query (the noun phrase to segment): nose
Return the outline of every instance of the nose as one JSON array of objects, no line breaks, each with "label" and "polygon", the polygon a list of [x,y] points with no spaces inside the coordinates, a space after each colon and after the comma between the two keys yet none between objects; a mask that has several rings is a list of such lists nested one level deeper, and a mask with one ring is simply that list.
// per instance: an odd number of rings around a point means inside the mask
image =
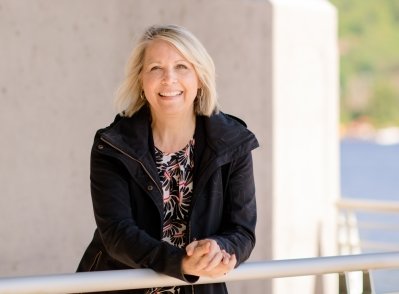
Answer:
[{"label": "nose", "polygon": [[172,84],[176,82],[177,78],[176,74],[173,68],[168,68],[164,70],[164,73],[162,79],[162,83],[165,84]]}]

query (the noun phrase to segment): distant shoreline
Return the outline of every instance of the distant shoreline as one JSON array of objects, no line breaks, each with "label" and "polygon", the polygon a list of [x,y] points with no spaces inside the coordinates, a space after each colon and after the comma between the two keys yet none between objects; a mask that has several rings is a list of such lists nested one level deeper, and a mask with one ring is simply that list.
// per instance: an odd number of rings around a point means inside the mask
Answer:
[{"label": "distant shoreline", "polygon": [[347,125],[341,125],[340,130],[340,135],[341,139],[350,138],[371,141],[381,145],[390,145],[399,144],[399,127],[395,126],[386,127],[382,128],[375,128],[373,125],[366,121],[355,121]]}]

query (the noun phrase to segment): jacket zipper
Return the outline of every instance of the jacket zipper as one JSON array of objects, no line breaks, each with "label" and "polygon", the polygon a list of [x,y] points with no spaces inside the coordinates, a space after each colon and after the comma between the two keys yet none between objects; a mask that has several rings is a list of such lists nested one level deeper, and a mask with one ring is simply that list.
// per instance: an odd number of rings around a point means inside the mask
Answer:
[{"label": "jacket zipper", "polygon": [[145,172],[149,177],[158,189],[162,196],[163,193],[161,189],[158,185],[154,178],[151,175],[142,162],[135,158],[130,155],[121,149],[111,143],[102,137],[100,139],[104,142],[118,151],[125,155],[129,158],[139,163]]},{"label": "jacket zipper", "polygon": [[[116,150],[127,156],[129,158],[137,162],[141,165],[143,169],[155,185],[157,187],[161,194],[163,193],[156,182],[145,167],[143,163],[137,159],[131,156],[127,153],[108,141],[102,137],[100,139],[107,144]],[[189,240],[191,240],[191,223],[189,220]],[[194,286],[192,284],[191,286],[192,294],[195,294]]]},{"label": "jacket zipper", "polygon": [[92,266],[90,266],[88,271],[90,272],[94,270],[95,270],[95,269],[97,266],[102,255],[102,251],[100,250],[95,256],[91,265]]}]

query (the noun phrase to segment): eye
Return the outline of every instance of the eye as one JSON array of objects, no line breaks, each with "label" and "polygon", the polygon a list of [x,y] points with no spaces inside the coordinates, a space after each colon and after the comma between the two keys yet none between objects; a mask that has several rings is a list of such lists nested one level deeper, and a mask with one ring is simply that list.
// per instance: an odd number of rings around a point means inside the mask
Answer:
[{"label": "eye", "polygon": [[188,67],[184,64],[179,64],[175,67],[178,69],[187,69]]},{"label": "eye", "polygon": [[162,68],[159,66],[154,66],[150,68],[150,71],[154,71],[159,70]]}]

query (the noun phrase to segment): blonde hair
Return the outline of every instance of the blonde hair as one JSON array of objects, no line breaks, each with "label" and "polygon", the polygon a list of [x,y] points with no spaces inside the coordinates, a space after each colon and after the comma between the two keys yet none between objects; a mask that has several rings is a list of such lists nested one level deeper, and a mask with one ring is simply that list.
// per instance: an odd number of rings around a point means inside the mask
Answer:
[{"label": "blonde hair", "polygon": [[213,113],[218,112],[218,105],[216,89],[215,72],[215,66],[212,59],[200,41],[191,33],[185,28],[174,25],[161,25],[157,26],[152,26],[146,30],[131,54],[127,63],[125,77],[118,89],[115,95],[115,105],[117,109],[122,115],[130,117],[142,107],[147,104],[143,91],[140,75],[143,68],[143,64],[145,51],[149,43],[154,40],[162,40],[167,42],[176,48],[193,66],[198,76],[201,85],[194,103],[194,110],[196,114],[209,116]]},{"label": "blonde hair", "polygon": [[194,110],[196,114],[201,115],[209,116],[213,113],[218,112],[218,107],[215,76],[215,67],[212,59],[200,41],[191,33],[185,28],[175,25],[156,25],[148,28],[144,33],[130,55],[126,68],[125,77],[118,89],[116,93],[115,101],[115,105],[117,109],[122,115],[130,117],[142,107],[148,103],[144,96],[140,76],[143,66],[145,51],[149,43],[154,40],[162,40],[167,42],[174,46],[193,66],[200,82],[200,88],[194,103]]}]

